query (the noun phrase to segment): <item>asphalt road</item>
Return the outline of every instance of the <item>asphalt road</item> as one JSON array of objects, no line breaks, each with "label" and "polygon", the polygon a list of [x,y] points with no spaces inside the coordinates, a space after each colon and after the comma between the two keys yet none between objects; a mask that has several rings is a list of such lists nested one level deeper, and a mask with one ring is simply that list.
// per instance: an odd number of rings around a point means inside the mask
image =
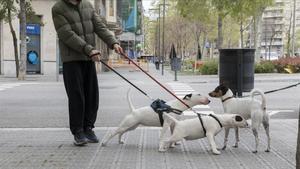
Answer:
[{"label": "asphalt road", "polygon": [[[2,77],[0,80],[0,127],[18,128],[51,127],[68,127],[68,119],[67,98],[61,76],[59,82],[52,81],[48,81],[38,78],[34,78],[29,76],[28,81],[20,82]],[[117,126],[123,117],[127,114],[129,109],[126,99],[127,90],[132,87],[112,72],[106,72],[98,76],[100,93],[100,106],[96,126],[101,127],[110,127]],[[272,114],[272,118],[287,119],[294,119],[298,117],[300,98],[300,86],[266,95],[267,99],[267,109]],[[152,68],[150,71],[151,74],[169,88],[173,91],[171,84],[183,84],[190,89],[198,91],[202,94],[207,96],[208,92],[212,91],[218,84],[218,77],[214,75],[212,76],[179,76],[177,82],[174,82],[174,76],[167,71],[164,76]],[[146,92],[153,98],[159,98],[165,100],[174,99],[171,95],[165,91],[141,72],[126,68],[119,68],[118,70],[127,78]],[[299,82],[300,78],[299,74],[292,75],[284,74],[266,74],[262,75],[255,75],[255,87],[265,91],[284,87]],[[136,90],[132,88],[131,96],[135,106],[140,107],[150,105],[152,101]],[[213,111],[216,113],[223,113],[220,99],[210,98],[212,102],[206,110]]]},{"label": "asphalt road", "polygon": [[[297,122],[300,99],[299,100],[300,86],[267,95],[267,109],[271,115],[270,127],[271,133],[271,153],[265,153],[266,140],[263,128],[259,129],[260,142],[259,151],[256,155],[251,152],[254,146],[254,141],[251,129],[241,129],[239,149],[230,146],[219,156],[212,155],[206,138],[193,141],[182,141],[180,145],[166,153],[157,153],[158,141],[160,128],[139,127],[136,131],[125,133],[124,138],[125,144],[119,145],[115,137],[107,147],[102,147],[98,144],[89,144],[83,147],[77,147],[72,144],[73,138],[68,128],[68,118],[67,99],[61,77],[59,82],[53,81],[54,77],[48,78],[44,76],[29,76],[25,82],[19,82],[12,78],[0,77],[0,168],[6,169],[41,168],[60,168],[81,169],[85,168],[110,169],[146,169],[159,168],[166,169],[175,168],[179,169],[186,168],[194,169],[202,168],[223,169],[242,168],[256,169],[267,168],[274,169],[285,168],[295,168],[296,164],[295,158],[297,141],[298,126]],[[126,95],[129,85],[124,81],[111,72],[99,74],[100,106],[95,129],[97,136],[101,139],[112,131],[120,122],[129,111]],[[179,81],[174,83],[172,74],[166,72],[164,76],[152,68],[149,72],[176,94],[181,96],[192,91],[197,91],[204,95],[215,88],[219,82],[217,76],[178,76]],[[174,99],[173,97],[139,71],[131,71],[125,68],[117,69],[130,80],[145,91],[153,98],[159,98],[165,100]],[[262,75],[255,75],[255,87],[260,88],[265,91],[284,87],[299,82],[300,75],[266,74]],[[223,113],[221,100],[210,98],[212,102],[207,106],[200,106],[194,109],[204,112]],[[150,105],[152,101],[134,89],[131,89],[131,96],[135,107]],[[224,131],[215,137],[216,143],[219,147],[223,145]],[[234,144],[233,131],[229,137],[229,146]]]}]

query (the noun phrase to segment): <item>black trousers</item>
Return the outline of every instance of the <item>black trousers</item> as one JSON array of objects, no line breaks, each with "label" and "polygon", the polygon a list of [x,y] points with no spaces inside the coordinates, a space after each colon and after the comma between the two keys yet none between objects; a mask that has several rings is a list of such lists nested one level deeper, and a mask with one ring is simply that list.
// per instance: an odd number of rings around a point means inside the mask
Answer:
[{"label": "black trousers", "polygon": [[86,128],[94,128],[94,124],[96,120],[99,103],[99,93],[97,75],[95,65],[95,63],[91,61],[75,61],[63,63],[63,75],[64,83],[66,91],[68,97],[69,115],[69,123],[72,134],[82,131]]}]

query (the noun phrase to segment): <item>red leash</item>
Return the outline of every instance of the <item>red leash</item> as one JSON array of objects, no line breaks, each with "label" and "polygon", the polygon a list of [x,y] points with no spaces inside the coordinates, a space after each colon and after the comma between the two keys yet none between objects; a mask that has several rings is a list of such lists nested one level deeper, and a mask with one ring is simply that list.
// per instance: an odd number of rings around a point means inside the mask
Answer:
[{"label": "red leash", "polygon": [[191,107],[184,102],[184,101],[179,98],[173,93],[158,81],[143,69],[131,59],[124,53],[121,52],[120,55],[124,56],[126,58],[130,61],[138,68],[143,72],[154,81],[160,86],[164,89],[170,94],[173,96],[179,101],[183,104],[188,108],[190,109]]}]

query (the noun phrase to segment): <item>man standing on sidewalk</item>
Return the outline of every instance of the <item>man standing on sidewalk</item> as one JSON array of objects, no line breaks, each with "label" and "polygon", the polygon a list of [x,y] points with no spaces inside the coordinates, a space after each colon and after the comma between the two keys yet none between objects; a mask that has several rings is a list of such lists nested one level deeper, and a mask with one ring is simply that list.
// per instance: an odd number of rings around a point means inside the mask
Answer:
[{"label": "man standing on sidewalk", "polygon": [[69,115],[70,129],[74,137],[74,145],[81,146],[88,142],[97,143],[99,141],[93,130],[97,115],[99,100],[99,96],[97,75],[94,62],[99,61],[101,56],[100,52],[94,48],[95,44],[95,33],[112,49],[113,49],[118,53],[124,52],[112,33],[107,28],[100,17],[96,12],[91,4],[88,0],[60,0],[52,7],[52,16],[59,40],[59,46],[61,59],[63,63],[63,77],[69,104]]}]

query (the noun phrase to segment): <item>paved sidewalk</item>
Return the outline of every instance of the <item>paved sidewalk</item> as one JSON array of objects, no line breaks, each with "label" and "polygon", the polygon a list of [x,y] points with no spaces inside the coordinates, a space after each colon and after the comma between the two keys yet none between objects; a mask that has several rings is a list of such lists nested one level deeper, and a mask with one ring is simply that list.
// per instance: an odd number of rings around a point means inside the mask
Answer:
[{"label": "paved sidewalk", "polygon": [[[278,169],[284,169],[295,168],[295,157],[297,124],[297,120],[271,120],[271,153],[264,152],[266,145],[266,139],[263,129],[260,130],[260,144],[258,153],[254,155],[251,151],[254,145],[254,138],[250,129],[241,129],[241,140],[239,149],[230,147],[219,155],[213,155],[210,150],[207,139],[203,139],[192,141],[183,141],[181,144],[165,153],[158,153],[158,146],[159,128],[147,128],[143,127],[125,134],[124,138],[125,144],[119,145],[116,137],[105,147],[101,147],[100,144],[92,144],[82,147],[75,147],[70,142],[72,139],[68,129],[56,128],[49,129],[43,128],[39,128],[31,129],[27,128],[15,129],[12,128],[0,129],[0,169],[16,169],[31,168],[38,169],[42,168],[73,169],[83,169],[87,168],[100,169],[194,169],[213,169],[217,168],[222,169],[237,169],[241,168],[256,169],[265,169],[269,168]],[[96,133],[101,139],[115,128],[96,128]],[[216,136],[217,144],[220,148],[223,144],[223,132]],[[233,131],[231,131],[229,145],[233,145]]]}]

